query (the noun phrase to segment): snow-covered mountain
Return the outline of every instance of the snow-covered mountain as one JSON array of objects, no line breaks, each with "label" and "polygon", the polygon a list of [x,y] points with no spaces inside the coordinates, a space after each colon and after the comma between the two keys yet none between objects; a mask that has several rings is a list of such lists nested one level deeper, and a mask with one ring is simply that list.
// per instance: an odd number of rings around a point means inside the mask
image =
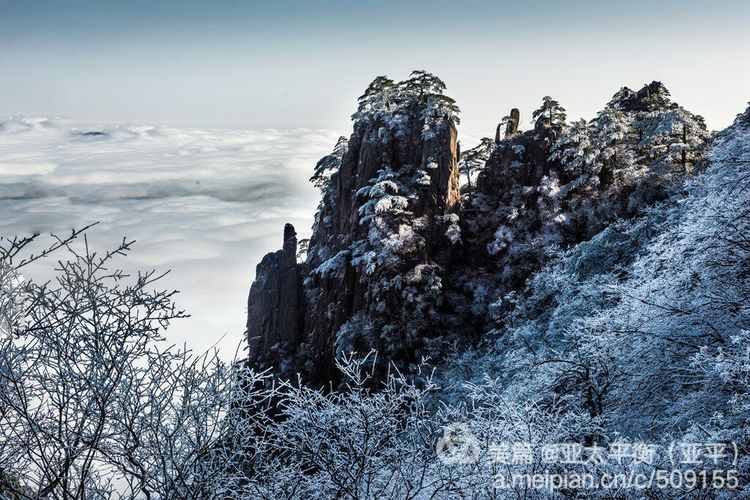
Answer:
[{"label": "snow-covered mountain", "polygon": [[[476,342],[502,329],[514,311],[512,295],[523,293],[526,281],[559,253],[595,236],[615,221],[639,216],[643,210],[683,189],[684,180],[705,167],[704,152],[710,137],[702,118],[671,102],[667,88],[655,81],[637,92],[623,87],[594,119],[567,124],[563,107],[547,96],[534,116],[534,128],[519,132],[517,115],[505,134],[460,154],[457,136],[458,110],[438,78],[418,71],[408,80],[396,83],[380,76],[360,99],[351,138],[340,140],[335,151],[319,163],[317,183],[322,187],[322,198],[304,262],[296,263],[295,229],[286,227],[283,252],[267,256],[257,269],[259,278],[250,292],[248,324],[251,357],[262,367],[269,363],[289,375],[303,371],[312,381],[328,382],[337,353],[379,351],[383,362],[409,366],[425,356],[442,360],[453,346]],[[459,190],[459,170],[470,178]],[[474,163],[473,172],[468,169],[469,158]]]},{"label": "snow-covered mountain", "polygon": [[105,236],[119,242],[124,228],[137,227],[146,243],[146,257],[133,253],[135,269],[151,258],[175,268],[200,317],[232,322],[238,308],[227,300],[243,277],[236,264],[264,242],[249,231],[282,222],[278,216],[308,203],[289,197],[304,180],[292,159],[311,154],[323,142],[336,145],[314,165],[311,181],[321,194],[309,239],[298,240],[294,224],[284,224],[282,248],[261,258],[248,298],[246,358],[227,363],[214,353],[197,354],[164,345],[162,332],[183,315],[174,308],[171,292],[152,289],[156,275],[125,276],[115,270],[129,243],[106,255],[72,251],[82,240],[76,232],[41,255],[73,255],[59,262],[51,285],[25,279],[33,271],[28,239],[3,239],[0,246],[0,424],[0,494],[3,498],[92,497],[223,499],[530,499],[575,498],[732,499],[750,496],[750,173],[750,107],[725,131],[709,133],[701,117],[673,103],[665,86],[655,81],[636,91],[622,87],[593,119],[568,123],[564,106],[548,95],[528,119],[517,108],[501,119],[494,136],[461,153],[458,130],[459,110],[439,78],[419,70],[400,83],[379,76],[360,97],[349,138],[307,131],[218,133],[147,127],[85,127],[55,120],[21,118],[3,122],[0,138],[0,200],[6,232],[22,232],[31,221],[57,231],[56,220],[79,226],[97,216]]},{"label": "snow-covered mountain", "polygon": [[[280,462],[303,469],[307,460],[318,467],[303,478],[265,471],[255,484],[266,492],[291,483],[309,491],[354,491],[366,498],[370,487],[395,499],[419,491],[415,497],[526,498],[645,498],[730,498],[747,493],[750,439],[750,284],[750,107],[727,130],[710,134],[701,117],[672,102],[665,86],[655,81],[636,91],[622,87],[592,120],[567,123],[563,106],[546,96],[529,131],[520,131],[517,109],[501,122],[495,141],[488,139],[461,155],[457,142],[457,109],[438,79],[418,72],[403,83],[377,78],[360,100],[352,135],[319,162],[315,181],[323,188],[312,237],[299,254],[294,227],[286,225],[283,249],[262,259],[249,296],[248,334],[251,367],[272,369],[276,376],[335,389],[328,397],[300,389],[282,403],[278,438],[290,452]],[[587,450],[636,442],[660,451],[647,460],[596,462],[587,454],[574,470],[597,475],[643,473],[683,466],[671,453],[687,443],[724,443],[735,452],[732,472],[739,480],[731,490],[709,486],[590,489],[498,488],[498,473],[562,471],[544,460],[543,450],[563,441]],[[475,445],[477,454],[453,469],[425,454],[440,427],[437,449],[448,440],[465,452]],[[529,461],[507,467],[492,452],[492,443],[527,445]],[[693,466],[717,471],[728,464],[723,458]],[[350,355],[378,351],[352,369]],[[345,443],[369,446],[377,435],[383,441],[366,452]],[[423,358],[435,368],[433,377],[425,376]],[[459,191],[458,172],[469,178]]]}]

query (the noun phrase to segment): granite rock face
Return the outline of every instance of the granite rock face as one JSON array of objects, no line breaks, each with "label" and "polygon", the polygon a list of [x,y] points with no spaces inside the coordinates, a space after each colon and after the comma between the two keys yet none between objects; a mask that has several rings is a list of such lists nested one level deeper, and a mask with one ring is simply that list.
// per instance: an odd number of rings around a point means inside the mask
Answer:
[{"label": "granite rock face", "polygon": [[296,231],[290,223],[285,225],[283,238],[283,248],[276,252],[267,254],[256,267],[256,278],[251,287],[248,299],[248,319],[247,326],[250,363],[254,365],[271,365],[279,367],[288,353],[296,348],[300,338],[304,310],[301,298],[301,277],[300,268],[296,261],[297,246]]},{"label": "granite rock face", "polygon": [[513,108],[510,113],[510,121],[507,123],[505,133],[505,138],[509,138],[518,132],[518,130],[520,119],[520,112],[518,108]]},{"label": "granite rock face", "polygon": [[510,114],[496,127],[495,142],[498,145],[502,140],[510,138],[517,133],[520,121],[520,112],[518,108],[512,108]]}]

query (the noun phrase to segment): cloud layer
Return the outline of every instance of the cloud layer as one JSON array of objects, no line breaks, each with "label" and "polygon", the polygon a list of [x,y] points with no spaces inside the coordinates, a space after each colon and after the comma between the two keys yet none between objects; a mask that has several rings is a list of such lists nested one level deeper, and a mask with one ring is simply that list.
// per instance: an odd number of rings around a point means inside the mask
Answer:
[{"label": "cloud layer", "polygon": [[[168,340],[202,350],[218,342],[228,356],[243,333],[246,294],[254,274],[254,267],[264,253],[280,247],[283,222],[293,222],[300,233],[308,233],[318,195],[307,181],[317,159],[329,151],[338,136],[334,132],[305,129],[247,131],[179,129],[151,126],[78,124],[67,120],[19,118],[0,122],[0,234],[59,233],[100,220],[88,239],[101,250],[120,241],[123,236],[137,240],[133,254],[121,264],[129,270],[140,268],[173,269],[162,286],[182,290],[178,303],[194,316],[173,325]],[[50,263],[32,270],[41,280],[49,277],[52,273]]]}]

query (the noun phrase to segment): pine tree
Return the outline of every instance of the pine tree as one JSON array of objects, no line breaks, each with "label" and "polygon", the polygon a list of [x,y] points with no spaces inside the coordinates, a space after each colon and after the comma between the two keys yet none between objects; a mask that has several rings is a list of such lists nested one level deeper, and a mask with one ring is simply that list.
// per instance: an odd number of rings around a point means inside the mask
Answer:
[{"label": "pine tree", "polygon": [[626,86],[624,86],[613,95],[611,99],[607,104],[607,108],[621,109],[631,100],[636,96],[636,92]]},{"label": "pine tree", "polygon": [[458,166],[461,173],[466,176],[469,189],[471,189],[471,178],[473,174],[484,166],[494,149],[495,145],[490,138],[485,137],[481,139],[480,144],[466,151],[461,154]]},{"label": "pine tree", "polygon": [[612,182],[615,170],[632,167],[633,161],[632,154],[627,144],[628,137],[631,132],[631,125],[625,113],[613,107],[608,107],[599,113],[593,123],[595,139],[594,139],[601,151],[601,160],[602,166],[599,175],[601,185],[605,187]]},{"label": "pine tree", "polygon": [[436,95],[443,95],[446,88],[445,83],[438,77],[430,73],[423,70],[416,70],[411,73],[409,78],[399,84],[406,92],[416,96],[421,99],[425,99],[427,96]]},{"label": "pine tree", "polygon": [[546,126],[561,129],[567,119],[566,110],[558,102],[549,96],[544,96],[541,107],[532,113],[533,121],[536,127]]},{"label": "pine tree", "polygon": [[314,173],[309,180],[321,191],[325,191],[330,181],[331,176],[339,170],[344,156],[348,149],[348,139],[342,135],[338,140],[331,153],[325,156],[318,161],[314,169]]},{"label": "pine tree", "polygon": [[592,132],[592,128],[585,120],[581,119],[573,124],[553,145],[550,152],[549,161],[560,161],[565,170],[575,175],[599,174],[598,159],[600,152],[599,146]]},{"label": "pine tree", "polygon": [[423,70],[411,72],[409,79],[397,83],[385,76],[379,76],[370,84],[363,95],[359,97],[359,103],[357,112],[351,116],[354,121],[371,118],[380,112],[395,113],[411,108],[421,109],[426,121],[439,121],[443,119],[449,119],[455,124],[459,123],[458,115],[460,111],[454,100],[444,94],[446,87],[444,82],[436,76]]},{"label": "pine tree", "polygon": [[459,117],[460,109],[453,98],[440,94],[432,94],[428,97],[427,104],[427,108],[424,112],[424,118],[441,118],[448,119],[456,125],[460,124],[460,119]]},{"label": "pine tree", "polygon": [[363,94],[358,99],[358,106],[357,113],[351,117],[356,120],[364,114],[375,111],[382,110],[386,110],[390,107],[393,96],[396,90],[396,86],[393,80],[385,76],[378,76],[371,82]]},{"label": "pine tree", "polygon": [[650,84],[646,85],[638,94],[645,94],[643,100],[650,110],[665,109],[671,104],[670,92],[661,82],[655,81]]},{"label": "pine tree", "polygon": [[511,115],[504,115],[501,120],[497,127],[496,132],[495,142],[498,143],[503,139],[507,138],[507,133],[509,125],[512,121]]}]

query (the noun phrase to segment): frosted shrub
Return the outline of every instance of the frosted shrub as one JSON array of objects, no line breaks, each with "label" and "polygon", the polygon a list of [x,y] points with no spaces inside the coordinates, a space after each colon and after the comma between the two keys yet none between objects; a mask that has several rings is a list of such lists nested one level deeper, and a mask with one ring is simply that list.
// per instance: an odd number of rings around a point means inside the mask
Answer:
[{"label": "frosted shrub", "polygon": [[[198,356],[163,345],[162,333],[171,321],[185,316],[171,301],[175,293],[152,288],[162,275],[151,272],[130,276],[110,267],[113,257],[127,254],[132,243],[125,241],[109,252],[98,254],[90,250],[86,241],[77,245],[78,231],[69,237],[57,240],[39,255],[20,257],[35,238],[0,240],[0,445],[0,496],[15,498],[111,498],[116,494],[124,498],[206,498],[206,479],[217,472],[219,464],[211,459],[211,451],[220,440],[223,420],[231,404],[232,371],[213,353]],[[20,283],[17,270],[56,251],[68,253],[58,264],[56,280],[48,284]]]}]

